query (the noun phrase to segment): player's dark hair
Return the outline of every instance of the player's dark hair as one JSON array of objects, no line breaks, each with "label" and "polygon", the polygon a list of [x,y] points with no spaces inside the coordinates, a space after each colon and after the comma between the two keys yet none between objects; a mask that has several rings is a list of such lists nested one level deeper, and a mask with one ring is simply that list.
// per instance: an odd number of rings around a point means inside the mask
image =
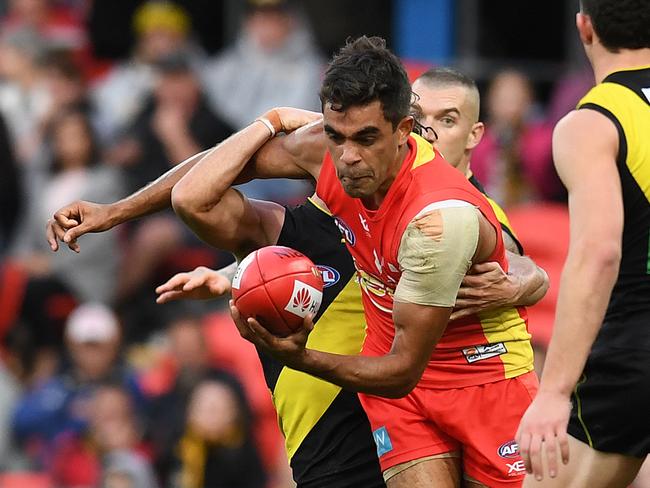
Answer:
[{"label": "player's dark hair", "polygon": [[580,0],[581,11],[590,17],[595,31],[604,47],[611,52],[616,52],[621,49],[635,49],[650,48],[650,2],[646,0]]},{"label": "player's dark hair", "polygon": [[364,106],[378,100],[381,104],[385,119],[391,122],[394,130],[404,117],[408,116],[412,94],[411,87],[405,69],[399,60],[387,47],[383,38],[362,36],[354,40],[349,40],[334,57],[327,68],[320,92],[320,98],[323,106],[328,103],[334,111],[344,111],[351,107]]}]

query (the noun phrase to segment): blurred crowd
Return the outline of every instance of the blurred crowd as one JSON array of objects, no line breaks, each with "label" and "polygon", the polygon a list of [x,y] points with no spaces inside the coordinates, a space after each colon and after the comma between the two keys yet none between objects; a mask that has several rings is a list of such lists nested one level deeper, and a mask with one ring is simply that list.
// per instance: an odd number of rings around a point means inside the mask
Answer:
[{"label": "blurred crowd", "polygon": [[[139,188],[189,156],[214,145],[271,107],[284,105],[319,110],[318,90],[325,60],[316,45],[304,14],[283,0],[249,0],[246,5],[240,31],[233,43],[210,55],[192,27],[197,22],[183,6],[167,1],[142,1],[128,22],[134,38],[129,57],[115,60],[100,59],[92,45],[95,9],[107,4],[85,0],[5,0],[0,25],[0,451],[0,485],[88,487],[291,487],[278,426],[254,348],[239,338],[220,302],[155,305],[154,288],[175,273],[203,265],[219,268],[232,260],[232,256],[204,246],[169,212],[100,234],[83,237],[79,255],[66,249],[51,253],[44,236],[45,221],[61,206],[78,199],[110,203]],[[593,82],[589,74],[573,73],[560,80],[546,108],[538,102],[532,82],[521,72],[510,68],[494,77],[487,88],[482,116],[488,128],[471,165],[491,196],[519,216],[514,226],[531,227],[526,208],[555,208],[564,223],[564,192],[552,166],[551,137],[553,124],[576,103]],[[295,205],[313,190],[308,183],[280,180],[247,184],[242,189],[250,196]],[[540,244],[542,258],[561,262],[564,241]],[[522,229],[524,247],[536,234]],[[549,258],[547,245],[560,248]],[[127,37],[117,28],[111,36]]]}]

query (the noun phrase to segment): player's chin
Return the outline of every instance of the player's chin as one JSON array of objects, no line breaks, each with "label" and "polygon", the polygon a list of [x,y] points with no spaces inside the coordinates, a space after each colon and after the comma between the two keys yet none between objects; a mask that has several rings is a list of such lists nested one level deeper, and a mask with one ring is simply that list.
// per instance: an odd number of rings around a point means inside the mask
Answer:
[{"label": "player's chin", "polygon": [[373,192],[366,187],[358,184],[353,184],[355,183],[349,184],[343,183],[343,188],[347,195],[354,198],[362,198],[371,196]]}]

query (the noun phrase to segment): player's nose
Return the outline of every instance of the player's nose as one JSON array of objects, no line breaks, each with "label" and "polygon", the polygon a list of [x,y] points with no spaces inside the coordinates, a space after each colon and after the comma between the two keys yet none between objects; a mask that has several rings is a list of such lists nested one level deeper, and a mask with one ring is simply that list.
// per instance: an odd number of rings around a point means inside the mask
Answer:
[{"label": "player's nose", "polygon": [[340,158],[341,162],[347,165],[352,165],[357,163],[361,161],[360,153],[354,148],[349,146],[344,148]]}]

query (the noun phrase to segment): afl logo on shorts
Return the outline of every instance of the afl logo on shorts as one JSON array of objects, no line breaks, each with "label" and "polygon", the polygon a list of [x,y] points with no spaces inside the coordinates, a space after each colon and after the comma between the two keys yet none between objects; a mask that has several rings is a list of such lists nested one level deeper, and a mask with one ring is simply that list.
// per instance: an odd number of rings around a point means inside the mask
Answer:
[{"label": "afl logo on shorts", "polygon": [[340,273],[335,269],[331,267],[323,265],[317,265],[317,267],[320,272],[323,282],[325,288],[335,285],[340,279]]},{"label": "afl logo on shorts", "polygon": [[351,246],[355,246],[356,239],[354,234],[347,224],[342,220],[337,217],[334,218],[335,223],[346,240]]},{"label": "afl logo on shorts", "polygon": [[502,458],[514,458],[519,456],[519,447],[516,441],[512,440],[501,445],[498,449],[498,455]]}]

